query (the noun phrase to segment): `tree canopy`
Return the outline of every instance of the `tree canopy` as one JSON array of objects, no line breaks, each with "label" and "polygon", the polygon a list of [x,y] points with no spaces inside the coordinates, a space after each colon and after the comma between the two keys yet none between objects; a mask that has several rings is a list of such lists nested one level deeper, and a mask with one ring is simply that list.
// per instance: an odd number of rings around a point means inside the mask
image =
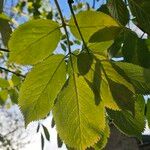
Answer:
[{"label": "tree canopy", "polygon": [[[27,22],[17,26],[12,17],[7,15],[3,10],[2,3],[0,10],[0,29],[3,45],[0,49],[1,53],[2,65],[0,68],[2,75],[0,79],[0,101],[1,105],[5,104],[7,99],[10,98],[12,103],[18,104],[23,114],[26,126],[31,122],[45,118],[51,111],[53,115],[53,126],[56,126],[59,146],[65,143],[68,149],[83,150],[92,149],[99,150],[104,148],[110,133],[109,124],[112,123],[125,134],[140,139],[147,120],[150,127],[150,101],[145,101],[144,96],[150,94],[150,41],[149,37],[150,33],[150,0],[108,0],[97,9],[95,6],[99,6],[100,0],[93,0],[93,5],[80,1],[66,0],[71,15],[69,19],[66,19],[62,11],[62,7],[58,0],[54,0],[56,9],[52,9],[47,12],[43,6],[41,0],[30,0],[19,2],[14,9],[16,14],[20,16],[26,10],[29,17]],[[43,126],[44,132],[48,141],[50,137],[47,128]],[[42,144],[42,149],[44,146],[44,138],[41,134]],[[137,26],[137,31],[133,30],[133,26]]]}]

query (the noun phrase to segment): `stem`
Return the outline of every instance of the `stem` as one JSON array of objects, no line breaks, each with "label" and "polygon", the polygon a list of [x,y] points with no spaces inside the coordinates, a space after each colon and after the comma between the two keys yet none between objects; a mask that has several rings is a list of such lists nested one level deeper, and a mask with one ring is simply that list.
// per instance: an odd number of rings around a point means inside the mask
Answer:
[{"label": "stem", "polygon": [[9,72],[16,75],[17,76],[19,76],[25,78],[25,76],[19,73],[17,73],[6,68],[0,67],[0,70],[5,70],[3,71]]},{"label": "stem", "polygon": [[144,37],[145,33],[144,31],[140,38],[142,39]]},{"label": "stem", "polygon": [[[73,72],[73,78],[74,76],[74,69],[72,57],[71,53],[72,55],[71,48],[69,40],[69,37],[67,29],[66,24],[63,17],[59,4],[57,0],[54,0],[57,8],[59,12],[62,23],[63,28],[64,28],[67,40],[68,44],[68,48],[69,52],[68,54],[70,54],[70,59],[71,65]],[[72,1],[73,0],[71,0],[71,1]]]},{"label": "stem", "polygon": [[64,29],[66,35],[68,46],[69,54],[71,54],[71,48],[69,40],[69,37],[67,29],[66,24],[61,11],[59,4],[57,0],[53,0],[55,1],[55,4],[57,8],[60,15],[61,21],[62,21],[62,25]]},{"label": "stem", "polygon": [[68,0],[69,7],[74,20],[74,22],[80,35],[81,39],[83,42],[83,44],[89,54],[89,51],[85,41],[80,30],[80,28],[78,24],[77,20],[74,13],[72,6],[73,1],[72,0]]},{"label": "stem", "polygon": [[7,49],[0,48],[0,51],[7,52],[11,52]]}]

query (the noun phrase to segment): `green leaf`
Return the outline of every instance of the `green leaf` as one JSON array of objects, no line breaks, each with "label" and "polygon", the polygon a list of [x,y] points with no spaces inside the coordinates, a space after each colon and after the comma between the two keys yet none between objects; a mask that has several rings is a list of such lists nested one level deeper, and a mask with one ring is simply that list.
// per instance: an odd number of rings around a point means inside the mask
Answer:
[{"label": "green leaf", "polygon": [[[82,34],[85,41],[88,42],[91,36],[96,32],[101,30],[102,29],[112,27],[120,28],[119,25],[114,19],[107,15],[101,12],[89,11],[83,11],[85,12],[81,12],[76,15],[76,18]],[[73,35],[79,39],[81,39],[81,38],[75,25],[74,22],[73,18],[72,17],[69,23],[70,28],[72,33],[73,33]]]},{"label": "green leaf", "polygon": [[41,133],[41,149],[44,150],[44,145],[45,143],[43,135]]},{"label": "green leaf", "polygon": [[98,53],[103,55],[107,55],[107,51],[110,46],[112,45],[113,41],[112,40],[110,41],[101,42],[93,43],[88,43],[88,45],[87,45],[90,50],[95,53]]},{"label": "green leaf", "polygon": [[[129,80],[133,85],[135,87],[136,93],[145,95],[146,94],[150,94],[150,69],[148,69],[141,67],[140,66],[128,63],[117,62],[116,64],[115,62],[116,68],[116,70],[118,70],[120,73],[127,77],[128,77]],[[119,68],[117,69],[117,65]],[[122,69],[122,73],[121,72]]]},{"label": "green leaf", "polygon": [[51,128],[54,128],[55,124],[54,118],[52,118],[51,124]]},{"label": "green leaf", "polygon": [[145,111],[145,101],[143,97],[144,96],[139,95],[135,97],[136,101],[135,102],[135,112],[134,117],[130,112],[126,111],[115,111],[108,109],[107,108],[107,112],[111,119],[113,119],[113,123],[124,133],[131,136],[138,136],[136,137],[141,138],[142,133],[145,127],[145,119],[144,115]]},{"label": "green leaf", "polygon": [[0,92],[0,103],[1,105],[5,104],[6,101],[8,97],[8,91],[7,90],[3,90],[1,91]]},{"label": "green leaf", "polygon": [[80,53],[77,58],[77,62],[78,70],[81,75],[84,75],[90,70],[92,62],[93,62],[93,56],[87,53]]},{"label": "green leaf", "polygon": [[123,25],[126,25],[129,21],[129,12],[126,5],[123,1],[124,0],[108,0],[107,5],[107,6],[112,17],[113,17],[117,20]]},{"label": "green leaf", "polygon": [[100,150],[104,149],[108,141],[108,139],[110,135],[110,129],[108,124],[107,123],[104,133],[99,141],[93,146],[95,149],[96,150]]},{"label": "green leaf", "polygon": [[0,78],[0,88],[8,88],[10,86],[8,81],[6,79]]},{"label": "green leaf", "polygon": [[10,36],[12,32],[11,28],[9,24],[9,20],[10,21],[8,17],[6,15],[2,14],[0,14],[0,31],[2,38],[3,44],[7,47],[8,46],[8,42],[10,38]]},{"label": "green leaf", "polygon": [[50,20],[46,20],[38,19],[37,20],[33,20],[26,23],[18,27],[13,33],[9,42],[10,56],[9,60],[10,62],[14,62],[25,65],[28,64],[34,64],[41,61],[47,57],[51,54],[52,54],[56,47],[61,37],[60,29],[59,25],[55,22]]},{"label": "green leaf", "polygon": [[111,58],[116,57],[120,57],[118,58],[122,57],[122,53],[121,55],[120,51],[122,47],[122,45],[124,38],[122,31],[123,32],[122,30],[115,39],[113,44],[109,47],[109,52],[108,50],[109,54],[110,59]]},{"label": "green leaf", "polygon": [[42,125],[46,139],[49,141],[50,141],[50,135],[48,129],[43,125]]},{"label": "green leaf", "polygon": [[102,12],[108,15],[110,15],[109,8],[108,10],[107,4],[103,4],[96,10]]},{"label": "green leaf", "polygon": [[11,79],[13,83],[13,86],[19,86],[21,83],[21,78],[20,77],[15,75],[14,73],[12,76],[12,79]]},{"label": "green leaf", "polygon": [[133,16],[135,16],[139,27],[145,32],[149,34],[150,34],[150,8],[149,10],[150,6],[150,1],[148,0],[141,0],[143,1],[135,0],[128,0],[130,9],[131,9]]},{"label": "green leaf", "polygon": [[111,93],[112,93],[112,96],[116,102],[119,107],[123,110],[127,110],[133,113],[134,115],[134,98],[133,100],[134,93],[131,93],[133,92],[129,90],[126,86],[126,84],[123,85],[115,82],[110,79],[108,81]]},{"label": "green leaf", "polygon": [[10,89],[9,91],[9,95],[12,102],[16,104],[18,104],[18,91],[17,93],[16,89]]},{"label": "green leaf", "polygon": [[148,68],[150,68],[150,50],[149,52],[148,48],[146,44],[146,41],[143,39],[138,38],[138,36],[133,32],[129,30],[124,30],[123,36],[124,36],[122,51],[123,57],[124,55],[124,59],[127,63],[128,62],[140,65],[141,66]]},{"label": "green leaf", "polygon": [[1,0],[0,3],[0,13],[4,12],[3,11],[3,8],[4,0]]},{"label": "green leaf", "polygon": [[59,93],[64,84],[66,80],[66,68],[65,64],[64,57],[63,55],[53,55],[51,56],[35,66],[27,76],[23,84],[22,84],[19,96],[19,104],[23,113],[25,120],[26,125],[32,121],[36,120],[41,119],[47,115],[51,110],[53,106],[58,93]]},{"label": "green leaf", "polygon": [[[89,82],[89,83],[94,91],[96,99],[97,104],[98,103],[102,100],[104,103],[105,107],[107,107],[116,110],[123,109],[127,109],[133,112],[134,104],[134,100],[133,102],[132,98],[134,94],[134,89],[130,82],[127,81],[123,76],[118,73],[111,62],[106,59],[106,57],[98,55],[94,54],[95,60],[91,66],[89,73],[85,75],[85,77]],[[125,96],[123,96],[119,93],[121,93]],[[126,95],[123,94],[127,93],[126,94]]]},{"label": "green leaf", "polygon": [[149,129],[150,127],[150,99],[147,100],[146,109],[147,107],[146,112],[146,120],[147,118]]},{"label": "green leaf", "polygon": [[6,15],[4,13],[0,13],[0,19],[7,20],[5,21],[10,21],[10,18]]},{"label": "green leaf", "polygon": [[77,63],[77,60],[80,59],[81,64],[86,64],[90,63],[87,61],[90,59],[82,59],[85,58],[87,54],[88,55],[90,55],[93,57],[93,63],[88,68],[88,72],[87,70],[86,74],[83,74],[88,84],[91,88],[94,93],[95,101],[96,104],[99,104],[101,100],[104,102],[104,106],[115,110],[126,109],[131,110],[129,111],[134,112],[134,102],[133,98],[135,91],[134,87],[133,86],[122,74],[118,73],[118,69],[117,71],[115,66],[114,68],[114,64],[110,62],[107,58],[101,55],[95,54],[94,55],[87,53],[88,54],[84,53],[81,55],[85,55],[84,57],[79,57],[81,54],[74,58],[73,61],[74,67],[74,71],[78,74],[80,74],[80,70],[85,67],[84,66]]},{"label": "green leaf", "polygon": [[117,27],[104,27],[104,28],[99,30],[93,34],[91,36],[89,40],[90,43],[101,42],[114,40],[117,35],[118,35],[121,30],[121,28]]},{"label": "green leaf", "polygon": [[100,136],[103,132],[105,127],[105,114],[104,109],[103,102],[100,102],[97,106],[95,103],[94,98],[94,94],[86,82],[83,76],[78,76],[74,71],[73,74],[69,77],[68,81],[62,91],[59,95],[57,99],[57,101],[53,110],[53,113],[56,125],[56,130],[57,128],[60,138],[70,147],[72,147],[76,149],[83,150],[90,146],[94,144],[99,140]]},{"label": "green leaf", "polygon": [[63,144],[63,142],[60,138],[58,134],[57,135],[57,142],[58,148],[61,148]]}]

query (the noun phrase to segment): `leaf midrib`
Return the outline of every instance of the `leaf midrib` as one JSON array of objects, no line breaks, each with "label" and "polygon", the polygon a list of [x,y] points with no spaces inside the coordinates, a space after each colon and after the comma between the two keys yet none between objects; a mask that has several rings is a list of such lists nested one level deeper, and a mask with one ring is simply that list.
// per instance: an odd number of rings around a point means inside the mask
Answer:
[{"label": "leaf midrib", "polygon": [[79,123],[80,137],[80,143],[81,145],[80,145],[82,149],[82,136],[81,126],[81,122],[80,109],[79,100],[77,87],[75,73],[73,68],[73,80],[75,89],[75,93],[77,102],[77,106],[79,119]]}]

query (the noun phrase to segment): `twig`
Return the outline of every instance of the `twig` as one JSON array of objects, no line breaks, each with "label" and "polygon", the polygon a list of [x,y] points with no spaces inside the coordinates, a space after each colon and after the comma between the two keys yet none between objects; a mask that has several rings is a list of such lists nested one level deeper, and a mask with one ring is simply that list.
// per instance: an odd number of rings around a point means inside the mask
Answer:
[{"label": "twig", "polygon": [[68,45],[67,43],[69,52],[71,55],[71,48],[69,40],[69,37],[67,29],[66,24],[63,17],[59,4],[57,0],[53,0],[55,1],[55,4],[57,8],[60,15],[61,21],[62,21],[62,25],[64,29],[66,35],[67,41]]},{"label": "twig", "polygon": [[8,49],[0,48],[0,51],[6,52],[10,52]]},{"label": "twig", "polygon": [[140,38],[142,39],[144,37],[145,33],[144,31]]},{"label": "twig", "polygon": [[84,46],[86,49],[89,54],[89,51],[85,41],[80,30],[76,17],[74,13],[72,5],[73,1],[74,0],[68,0],[69,7],[74,20],[74,22],[80,35],[82,41]]},{"label": "twig", "polygon": [[25,78],[25,75],[23,75],[19,73],[12,71],[6,68],[0,67],[0,70],[5,70],[3,71],[9,72],[16,75],[17,76],[19,76]]}]

